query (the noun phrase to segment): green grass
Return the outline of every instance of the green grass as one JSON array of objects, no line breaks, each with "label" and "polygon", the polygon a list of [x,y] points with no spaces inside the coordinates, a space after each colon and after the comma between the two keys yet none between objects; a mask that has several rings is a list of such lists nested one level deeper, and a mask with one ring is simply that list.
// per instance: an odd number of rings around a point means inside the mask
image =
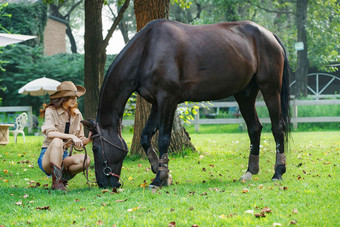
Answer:
[{"label": "green grass", "polygon": [[[290,150],[287,154],[287,171],[282,182],[274,182],[270,180],[273,174],[275,144],[270,133],[263,133],[259,174],[253,177],[253,181],[245,182],[237,181],[247,168],[247,162],[249,142],[247,133],[201,134],[191,133],[191,138],[198,152],[186,152],[186,155],[171,155],[169,165],[175,184],[156,191],[141,188],[144,180],[149,184],[154,176],[148,168],[148,160],[127,158],[122,173],[124,188],[118,193],[105,192],[95,186],[88,188],[84,177],[80,174],[70,181],[67,193],[50,190],[51,180],[42,174],[36,163],[43,137],[27,137],[27,143],[23,145],[21,136],[18,144],[13,144],[13,136],[10,144],[0,148],[0,212],[0,225],[9,226],[25,225],[36,226],[59,226],[63,225],[88,226],[102,225],[107,226],[167,226],[171,222],[176,222],[176,226],[190,226],[194,224],[201,226],[271,226],[275,223],[279,223],[283,226],[288,226],[291,221],[297,221],[298,226],[336,226],[340,223],[339,172],[340,132],[293,132],[292,136],[293,140],[290,144]],[[256,218],[254,214],[246,213],[251,210],[258,214],[265,207],[269,207],[272,212],[261,218]],[[130,146],[132,135],[124,132],[124,137]],[[90,178],[94,178],[94,170],[90,169]],[[122,203],[117,200],[127,200]],[[34,188],[38,182],[40,186]],[[22,205],[15,205],[21,201]],[[48,207],[48,210],[39,209]]]}]

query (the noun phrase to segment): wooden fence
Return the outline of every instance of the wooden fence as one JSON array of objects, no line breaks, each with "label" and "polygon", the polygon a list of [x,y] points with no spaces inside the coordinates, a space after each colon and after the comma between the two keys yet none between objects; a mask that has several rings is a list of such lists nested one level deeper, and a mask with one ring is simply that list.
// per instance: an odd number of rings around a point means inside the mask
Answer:
[{"label": "wooden fence", "polygon": [[[306,123],[329,122],[340,122],[340,116],[334,116],[328,117],[324,116],[312,117],[298,117],[298,110],[299,106],[327,105],[338,105],[340,109],[340,100],[337,99],[333,100],[300,100],[292,99],[290,103],[292,114],[291,121],[295,130],[298,126],[298,123]],[[190,121],[191,124],[195,125],[195,131],[199,131],[199,125],[208,124],[243,124],[245,123],[242,117],[236,118],[222,118],[204,119],[200,119],[199,114],[196,114],[194,120]],[[210,104],[204,104],[210,108],[226,108],[224,107],[238,108],[237,102],[210,102]],[[201,108],[205,108],[199,104],[191,104],[186,105],[181,103],[180,107],[191,107],[195,105],[199,106]],[[134,120],[123,120],[123,125],[133,125]],[[269,118],[260,118],[261,123],[271,123]],[[266,106],[264,101],[257,101],[255,106]]]}]

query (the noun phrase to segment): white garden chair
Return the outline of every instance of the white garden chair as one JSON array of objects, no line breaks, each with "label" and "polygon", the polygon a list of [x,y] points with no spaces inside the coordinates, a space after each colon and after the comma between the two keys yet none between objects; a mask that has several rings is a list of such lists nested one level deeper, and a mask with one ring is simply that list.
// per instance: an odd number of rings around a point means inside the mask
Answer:
[{"label": "white garden chair", "polygon": [[15,143],[17,143],[17,136],[20,132],[23,136],[24,143],[25,141],[25,135],[24,130],[26,123],[28,119],[28,117],[26,113],[25,112],[18,115],[18,116],[15,121],[15,129],[13,130],[8,131],[13,134]]}]

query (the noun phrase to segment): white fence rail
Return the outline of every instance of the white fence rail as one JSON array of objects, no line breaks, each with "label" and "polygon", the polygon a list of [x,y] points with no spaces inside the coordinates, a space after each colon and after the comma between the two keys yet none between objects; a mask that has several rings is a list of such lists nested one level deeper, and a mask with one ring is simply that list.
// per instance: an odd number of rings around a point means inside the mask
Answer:
[{"label": "white fence rail", "polygon": [[[329,117],[325,116],[311,117],[298,117],[298,107],[301,106],[327,105],[337,105],[340,109],[340,100],[297,100],[295,99],[290,101],[290,103],[292,114],[291,122],[293,123],[293,127],[296,128],[298,127],[298,123],[306,123],[329,122],[340,122],[340,116],[333,116]],[[210,124],[241,124],[245,123],[242,117],[238,118],[225,118],[221,119],[217,118],[209,119],[200,119],[199,114],[196,114],[194,120],[190,121],[191,124],[195,125],[195,131],[199,131],[199,125]],[[237,102],[210,102],[210,104],[204,104],[210,108],[235,107],[239,108]],[[123,125],[133,125],[134,120],[123,120]],[[271,123],[269,118],[260,118],[261,123]],[[255,106],[266,106],[264,101],[257,101]],[[195,104],[190,104],[186,105],[182,104],[179,106],[183,107],[187,106],[189,107],[195,105],[199,106],[200,108],[204,108],[203,106]]]}]

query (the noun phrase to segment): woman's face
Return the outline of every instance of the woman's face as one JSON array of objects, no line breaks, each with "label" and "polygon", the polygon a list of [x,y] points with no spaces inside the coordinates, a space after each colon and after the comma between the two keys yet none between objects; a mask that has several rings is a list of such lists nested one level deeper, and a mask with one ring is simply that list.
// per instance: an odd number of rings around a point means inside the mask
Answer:
[{"label": "woman's face", "polygon": [[66,109],[75,107],[77,101],[77,97],[70,97],[70,99],[67,99],[69,100],[63,103],[63,107]]}]

